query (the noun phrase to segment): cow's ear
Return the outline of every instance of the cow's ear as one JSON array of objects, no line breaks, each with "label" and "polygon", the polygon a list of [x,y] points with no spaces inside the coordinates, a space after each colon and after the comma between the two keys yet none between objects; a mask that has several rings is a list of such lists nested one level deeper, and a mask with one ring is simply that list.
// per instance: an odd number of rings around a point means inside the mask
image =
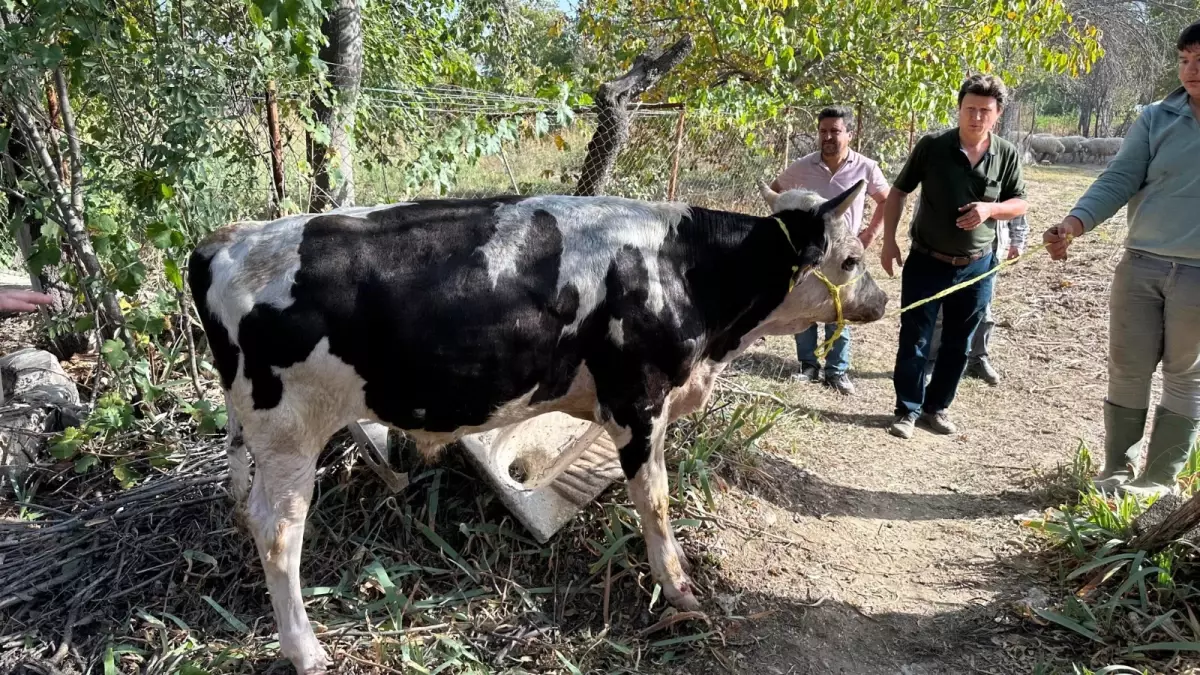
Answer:
[{"label": "cow's ear", "polygon": [[854,202],[865,187],[865,181],[861,178],[856,184],[839,195],[821,204],[817,211],[818,215],[823,216],[827,214],[832,215],[834,220],[840,220]]}]

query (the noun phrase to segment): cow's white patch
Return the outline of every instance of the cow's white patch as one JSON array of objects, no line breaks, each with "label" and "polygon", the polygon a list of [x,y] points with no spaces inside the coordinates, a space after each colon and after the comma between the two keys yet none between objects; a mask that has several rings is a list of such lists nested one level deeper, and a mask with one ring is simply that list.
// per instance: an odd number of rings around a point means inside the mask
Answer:
[{"label": "cow's white patch", "polygon": [[613,318],[609,322],[609,336],[613,343],[618,347],[624,345],[623,324],[621,320]]},{"label": "cow's white patch", "polygon": [[653,203],[614,197],[545,196],[532,198],[497,208],[497,233],[480,248],[488,265],[489,278],[494,286],[502,277],[517,275],[516,258],[527,237],[535,211],[544,210],[555,218],[563,243],[556,291],[560,292],[569,284],[578,292],[579,306],[574,321],[564,329],[564,334],[573,334],[605,297],[604,279],[610,265],[618,253],[627,246],[639,251],[647,268],[648,309],[657,314],[664,309],[666,296],[659,261],[662,245],[688,211],[687,205],[676,203]]},{"label": "cow's white patch", "polygon": [[329,351],[329,338],[322,337],[304,360],[287,367],[272,367],[272,371],[283,383],[280,403],[271,409],[255,409],[253,403],[253,384],[240,373],[234,381],[230,394],[243,418],[239,419],[245,430],[247,444],[253,449],[263,440],[252,436],[264,432],[272,438],[298,434],[319,439],[317,447],[321,447],[327,437],[348,423],[368,417],[364,391],[365,382],[353,367]]},{"label": "cow's white patch", "polygon": [[772,210],[773,214],[788,210],[814,210],[827,200],[814,191],[803,189],[792,189],[779,194]]}]

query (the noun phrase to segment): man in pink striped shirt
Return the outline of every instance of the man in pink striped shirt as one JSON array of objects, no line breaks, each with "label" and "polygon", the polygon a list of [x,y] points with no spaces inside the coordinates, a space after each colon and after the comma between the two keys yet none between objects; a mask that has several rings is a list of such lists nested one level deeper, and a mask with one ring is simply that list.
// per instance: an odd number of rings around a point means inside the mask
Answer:
[{"label": "man in pink striped shirt", "polygon": [[[848,230],[862,241],[864,248],[868,248],[882,229],[883,204],[888,195],[889,186],[876,162],[850,149],[853,114],[843,107],[829,107],[818,114],[819,151],[804,156],[791,163],[770,186],[777,192],[799,188],[811,190],[828,199],[840,194],[862,179],[867,189],[860,193],[844,216]],[[849,329],[848,325],[831,347],[824,368],[824,383],[845,395],[854,394],[854,386],[847,374],[849,367]],[[795,336],[800,370],[794,377],[805,382],[820,381],[821,366],[815,354],[819,339],[818,326],[814,324],[806,331]],[[862,223],[865,195],[869,195],[877,204],[869,224],[864,230]],[[825,324],[825,340],[836,331],[836,324]]]}]

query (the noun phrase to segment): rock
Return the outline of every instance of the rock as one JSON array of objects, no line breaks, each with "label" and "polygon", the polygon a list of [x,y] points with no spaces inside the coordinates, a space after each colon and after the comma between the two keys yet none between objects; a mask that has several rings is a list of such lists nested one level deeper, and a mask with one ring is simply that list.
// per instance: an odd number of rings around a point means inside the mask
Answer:
[{"label": "rock", "polygon": [[[560,412],[552,412],[503,428],[464,437],[462,443],[473,463],[484,473],[503,503],[540,543],[544,543],[614,481],[623,476],[617,451],[611,439],[599,427]],[[555,476],[563,461],[570,461],[569,465]]]},{"label": "rock", "polygon": [[1023,615],[1028,617],[1036,615],[1034,610],[1045,610],[1050,608],[1052,604],[1051,598],[1041,589],[1037,587],[1030,587],[1022,598],[1015,603],[1017,610]]},{"label": "rock", "polygon": [[46,351],[26,348],[0,358],[0,469],[0,493],[4,488],[4,481],[19,477],[29,465],[44,458],[47,435],[79,423],[82,413],[78,391],[74,382],[63,370],[56,357]]}]

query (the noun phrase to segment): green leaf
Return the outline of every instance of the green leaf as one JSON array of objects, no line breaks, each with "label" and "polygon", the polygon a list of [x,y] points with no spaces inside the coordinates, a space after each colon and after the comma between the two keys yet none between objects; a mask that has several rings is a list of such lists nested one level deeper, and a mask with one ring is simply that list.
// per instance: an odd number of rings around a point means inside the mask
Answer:
[{"label": "green leaf", "polygon": [[1132,647],[1129,651],[1132,652],[1163,651],[1200,651],[1200,642],[1162,642]]},{"label": "green leaf", "polygon": [[129,264],[118,271],[115,285],[121,292],[129,296],[135,295],[144,281],[146,276],[146,267],[139,261]]},{"label": "green leaf", "polygon": [[154,221],[147,225],[146,230],[146,237],[159,249],[168,249],[172,244],[171,236],[172,228],[163,221]]},{"label": "green leaf", "polygon": [[100,350],[105,360],[114,370],[118,370],[130,360],[125,350],[125,346],[122,341],[114,339],[109,339],[105,341]]},{"label": "green leaf", "polygon": [[640,535],[640,533],[634,532],[621,537],[614,542],[607,548],[598,561],[592,564],[589,569],[591,574],[595,574],[604,569],[607,563],[618,551],[622,550],[627,542],[634,537]]},{"label": "green leaf", "polygon": [[93,315],[86,315],[77,319],[73,325],[74,332],[81,333],[94,329],[95,325],[95,321]]},{"label": "green leaf", "polygon": [[61,460],[68,460],[76,456],[81,445],[90,438],[77,427],[68,427],[53,444],[50,451],[55,458]]},{"label": "green leaf", "polygon": [[187,549],[182,554],[185,559],[199,562],[207,564],[211,566],[215,569],[218,568],[218,563],[216,559],[204,552],[191,549]]},{"label": "green leaf", "polygon": [[424,523],[417,521],[416,525],[423,535],[446,554],[450,559],[454,563],[471,577],[473,581],[478,581],[476,573],[466,561],[462,559],[459,553]]},{"label": "green leaf", "polygon": [[236,631],[242,633],[249,633],[250,629],[246,624],[239,620],[231,613],[223,607],[209,595],[205,595],[201,598],[208,604]]},{"label": "green leaf", "polygon": [[1066,628],[1092,640],[1100,643],[1105,644],[1104,640],[1099,637],[1095,632],[1086,628],[1076,621],[1061,614],[1048,610],[1037,608],[1033,608],[1034,612],[1043,618]]},{"label": "green leaf", "polygon": [[184,287],[182,276],[177,264],[173,259],[167,258],[164,263],[164,273],[169,282],[178,290],[182,291]]},{"label": "green leaf", "polygon": [[111,643],[106,646],[103,656],[103,669],[104,675],[120,675],[116,667],[115,658],[112,645]]},{"label": "green leaf", "polygon": [[559,660],[568,670],[573,675],[582,675],[580,669],[558,651],[555,649],[555,653]]},{"label": "green leaf", "polygon": [[74,467],[75,474],[81,474],[85,473],[99,461],[98,456],[87,454],[79,457],[75,460]]},{"label": "green leaf", "polygon": [[142,476],[127,463],[119,463],[113,467],[112,472],[115,477],[123,489],[129,489],[135,486]]}]

